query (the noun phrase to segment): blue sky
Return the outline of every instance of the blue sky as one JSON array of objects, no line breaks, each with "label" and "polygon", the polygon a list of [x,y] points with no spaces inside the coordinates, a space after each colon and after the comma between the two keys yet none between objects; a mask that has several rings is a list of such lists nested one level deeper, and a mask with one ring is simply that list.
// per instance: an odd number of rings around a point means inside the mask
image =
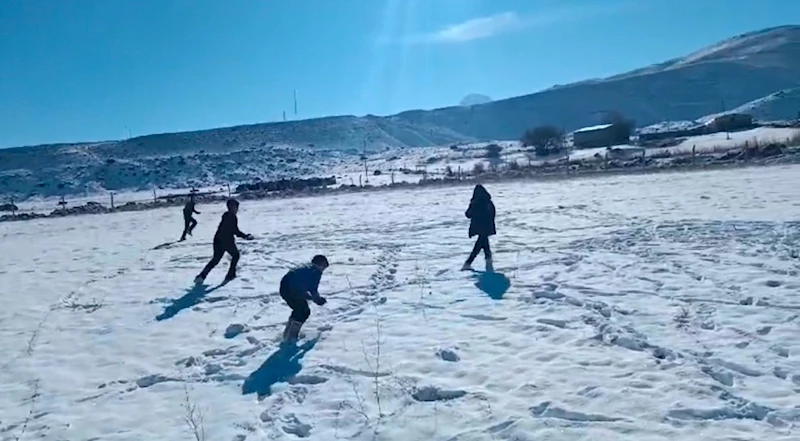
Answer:
[{"label": "blue sky", "polygon": [[[284,109],[291,120],[338,114],[390,114],[414,108],[433,108],[455,105],[468,93],[483,93],[496,99],[529,93],[558,84],[611,75],[681,55],[736,34],[778,25],[800,23],[800,2],[782,0],[477,0],[0,0],[0,147],[47,143],[117,139],[139,135],[281,120]],[[297,90],[299,115],[294,116],[293,91]]]}]

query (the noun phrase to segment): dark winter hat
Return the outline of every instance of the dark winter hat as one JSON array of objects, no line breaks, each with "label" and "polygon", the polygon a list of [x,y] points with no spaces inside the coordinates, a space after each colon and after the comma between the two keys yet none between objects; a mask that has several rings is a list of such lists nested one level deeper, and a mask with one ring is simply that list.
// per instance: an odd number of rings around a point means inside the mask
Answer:
[{"label": "dark winter hat", "polygon": [[239,202],[235,199],[229,199],[228,201],[227,199],[226,205],[229,209],[234,206],[238,206],[239,204]]},{"label": "dark winter hat", "polygon": [[312,258],[312,264],[317,265],[323,266],[324,267],[328,267],[329,263],[327,259],[324,255],[317,255]]}]

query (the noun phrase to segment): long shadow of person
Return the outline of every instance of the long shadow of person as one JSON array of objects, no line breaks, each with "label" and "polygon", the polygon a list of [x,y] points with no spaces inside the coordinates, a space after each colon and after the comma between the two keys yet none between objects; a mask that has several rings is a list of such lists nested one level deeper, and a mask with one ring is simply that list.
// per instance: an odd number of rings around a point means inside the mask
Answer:
[{"label": "long shadow of person", "polygon": [[187,291],[182,297],[173,300],[171,304],[167,306],[163,312],[156,317],[157,322],[169,319],[173,317],[183,310],[191,307],[201,302],[206,295],[224,286],[228,282],[224,282],[212,288],[205,284],[196,285],[189,289]]},{"label": "long shadow of person", "polygon": [[476,279],[475,286],[494,300],[501,300],[510,287],[510,279],[503,274],[492,271],[480,272],[482,271],[474,271]]},{"label": "long shadow of person", "polygon": [[302,367],[300,362],[307,352],[315,346],[319,339],[319,336],[299,346],[292,344],[283,344],[277,351],[270,355],[264,363],[255,371],[248,376],[242,387],[242,391],[243,395],[257,393],[259,398],[270,395],[272,386],[277,383],[286,381],[295,376],[301,371]]},{"label": "long shadow of person", "polygon": [[152,248],[152,250],[160,250],[169,248],[173,245],[177,243],[176,241],[171,241],[173,242],[166,242],[158,245]]}]

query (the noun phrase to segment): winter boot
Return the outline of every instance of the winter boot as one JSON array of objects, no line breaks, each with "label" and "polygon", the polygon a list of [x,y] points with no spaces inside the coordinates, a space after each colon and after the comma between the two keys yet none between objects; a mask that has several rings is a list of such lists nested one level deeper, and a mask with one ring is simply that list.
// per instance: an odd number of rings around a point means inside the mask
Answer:
[{"label": "winter boot", "polygon": [[465,262],[461,268],[462,271],[468,271],[472,269],[471,266],[472,265],[468,262]]},{"label": "winter boot", "polygon": [[492,258],[490,257],[486,259],[486,271],[489,272],[494,272],[494,268]]},{"label": "winter boot", "polygon": [[203,283],[205,279],[205,277],[201,275],[198,275],[194,280],[195,285],[199,285]]},{"label": "winter boot", "polygon": [[298,339],[301,327],[303,326],[303,323],[296,321],[290,318],[287,322],[283,335],[283,343],[295,343]]}]

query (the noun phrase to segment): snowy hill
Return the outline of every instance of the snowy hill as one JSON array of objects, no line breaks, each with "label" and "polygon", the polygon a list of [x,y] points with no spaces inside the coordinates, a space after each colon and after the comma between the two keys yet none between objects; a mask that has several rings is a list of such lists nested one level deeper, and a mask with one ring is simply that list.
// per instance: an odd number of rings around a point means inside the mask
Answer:
[{"label": "snowy hill", "polygon": [[[230,441],[287,440],[430,441],[533,440],[697,441],[750,440],[795,441],[799,432],[800,342],[797,331],[800,302],[796,247],[800,242],[798,170],[796,166],[696,173],[684,180],[669,174],[607,177],[587,181],[521,182],[489,185],[498,211],[498,236],[492,238],[496,273],[457,271],[472,246],[464,213],[472,188],[458,187],[299,199],[243,202],[238,225],[258,239],[242,242],[239,279],[220,287],[227,260],[208,277],[208,284],[193,289],[190,282],[207,260],[222,204],[198,206],[200,224],[187,242],[156,247],[179,236],[182,225],[178,208],[3,224],[0,241],[8,252],[0,253],[0,440]],[[319,287],[328,304],[313,306],[300,347],[280,349],[278,341],[289,311],[276,292],[284,271],[322,251],[332,262]]]},{"label": "snowy hill", "polygon": [[610,109],[619,111],[642,126],[663,121],[692,120],[718,112],[723,101],[728,108],[738,107],[780,91],[800,87],[800,26],[786,26],[756,32],[733,38],[681,58],[609,78],[592,80],[548,89],[534,94],[469,106],[456,106],[432,110],[412,110],[389,116],[344,116],[145,136],[123,141],[43,146],[0,150],[0,194],[21,197],[82,193],[100,188],[112,190],[211,185],[248,180],[325,174],[333,167],[356,160],[364,149],[373,152],[408,148],[492,140],[514,140],[533,125],[548,123],[570,130],[596,123],[600,113]]},{"label": "snowy hill", "polygon": [[758,120],[767,121],[795,120],[800,119],[800,88],[793,88],[779,91],[769,95],[744,104],[736,108],[724,113],[744,113],[752,115]]}]

